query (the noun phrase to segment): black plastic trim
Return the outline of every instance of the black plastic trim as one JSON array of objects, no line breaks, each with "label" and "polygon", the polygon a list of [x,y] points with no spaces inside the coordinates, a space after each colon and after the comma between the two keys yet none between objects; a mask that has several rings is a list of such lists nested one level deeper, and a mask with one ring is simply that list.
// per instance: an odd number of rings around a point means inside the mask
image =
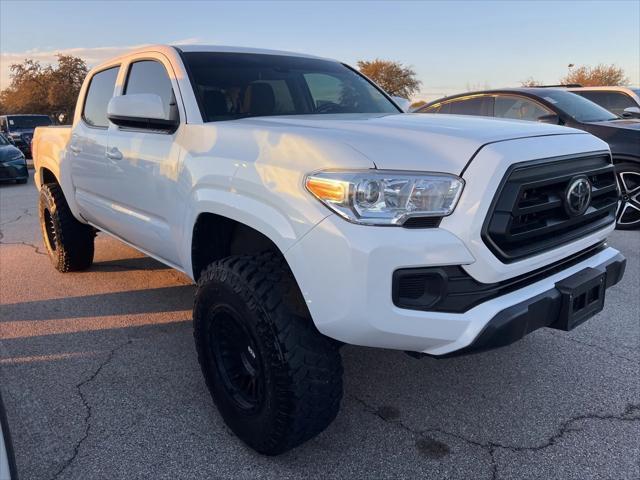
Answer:
[{"label": "black plastic trim", "polygon": [[[392,298],[395,305],[401,308],[424,311],[451,313],[464,313],[480,304],[497,297],[527,286],[579,263],[605,249],[607,245],[603,242],[587,248],[569,257],[532,271],[500,282],[489,284],[479,282],[466,273],[461,266],[451,266],[424,268],[413,268],[396,270],[393,275],[392,284]],[[427,273],[435,271],[444,276],[446,283],[446,289],[439,302],[432,302],[427,305],[421,305],[416,302],[409,302],[403,301],[398,283],[400,275],[418,275]]]},{"label": "black plastic trim", "polygon": [[[558,324],[561,315],[562,301],[562,294],[558,288],[554,287],[538,295],[500,311],[488,322],[472,343],[468,346],[445,355],[432,355],[437,358],[443,358],[454,357],[484,351],[509,345],[540,328],[545,327],[564,329],[564,327]],[[626,260],[621,253],[594,268],[604,272],[606,277],[605,288],[609,288],[619,282],[623,276],[626,266]]]}]

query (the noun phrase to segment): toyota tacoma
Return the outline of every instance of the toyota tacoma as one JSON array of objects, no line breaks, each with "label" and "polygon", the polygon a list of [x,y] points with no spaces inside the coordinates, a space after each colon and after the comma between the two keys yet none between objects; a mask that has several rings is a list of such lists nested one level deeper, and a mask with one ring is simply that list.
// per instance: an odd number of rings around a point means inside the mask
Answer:
[{"label": "toyota tacoma", "polygon": [[55,268],[61,272],[84,270],[92,265],[96,231],[103,231],[189,276],[197,285],[193,310],[194,336],[204,377],[220,414],[237,436],[260,453],[274,455],[287,451],[323,431],[337,415],[342,396],[341,344],[350,344],[399,350],[438,357],[466,354],[506,345],[543,326],[569,331],[603,309],[606,289],[620,281],[626,260],[605,242],[614,227],[619,194],[608,144],[585,132],[555,125],[461,116],[407,114],[371,81],[344,63],[305,55],[245,48],[194,46],[152,46],[100,64],[88,74],[80,93],[72,127],[37,128],[33,144],[43,240]]}]

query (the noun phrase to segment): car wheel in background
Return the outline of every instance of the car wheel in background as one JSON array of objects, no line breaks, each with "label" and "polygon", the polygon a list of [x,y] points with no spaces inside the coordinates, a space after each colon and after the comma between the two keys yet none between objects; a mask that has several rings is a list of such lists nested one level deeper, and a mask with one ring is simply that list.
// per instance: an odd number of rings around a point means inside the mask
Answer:
[{"label": "car wheel in background", "polygon": [[79,222],[73,215],[67,203],[60,186],[54,183],[43,185],[40,192],[39,207],[39,215],[44,244],[55,268],[61,272],[79,271],[89,268],[93,262],[95,230],[90,226]]},{"label": "car wheel in background", "polygon": [[621,192],[621,201],[617,213],[617,221],[616,228],[622,230],[628,230],[635,229],[640,227],[640,165],[628,162],[623,162],[615,164],[616,173]]}]

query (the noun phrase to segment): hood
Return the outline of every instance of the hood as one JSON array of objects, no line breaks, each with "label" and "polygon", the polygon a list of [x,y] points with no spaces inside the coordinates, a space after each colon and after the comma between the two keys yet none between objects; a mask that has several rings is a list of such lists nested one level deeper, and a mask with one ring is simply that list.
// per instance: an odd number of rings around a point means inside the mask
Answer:
[{"label": "hood", "polygon": [[0,162],[4,162],[8,160],[18,156],[22,157],[22,153],[19,149],[12,145],[0,145]]},{"label": "hood", "polygon": [[519,138],[553,135],[580,134],[585,132],[569,128],[540,123],[458,115],[424,114],[343,114],[339,115],[311,115],[260,117],[236,120],[257,128],[276,129],[285,129],[289,132],[306,136],[327,137],[343,142],[361,153],[374,163],[377,168],[426,171],[433,170],[459,174],[472,156],[483,146],[490,143]]}]

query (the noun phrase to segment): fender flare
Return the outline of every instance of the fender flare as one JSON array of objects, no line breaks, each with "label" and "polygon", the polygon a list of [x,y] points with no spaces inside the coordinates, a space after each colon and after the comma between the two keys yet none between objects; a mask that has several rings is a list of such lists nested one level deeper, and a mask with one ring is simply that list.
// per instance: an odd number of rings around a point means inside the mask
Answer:
[{"label": "fender flare", "polygon": [[210,213],[221,216],[245,225],[264,235],[272,241],[283,255],[305,234],[325,217],[320,218],[317,222],[308,224],[303,234],[296,230],[289,218],[273,206],[267,204],[251,197],[228,191],[209,187],[203,187],[193,191],[184,219],[184,229],[181,251],[184,256],[181,260],[185,271],[193,280],[195,277],[193,271],[191,252],[194,228],[198,219],[201,214]]}]

